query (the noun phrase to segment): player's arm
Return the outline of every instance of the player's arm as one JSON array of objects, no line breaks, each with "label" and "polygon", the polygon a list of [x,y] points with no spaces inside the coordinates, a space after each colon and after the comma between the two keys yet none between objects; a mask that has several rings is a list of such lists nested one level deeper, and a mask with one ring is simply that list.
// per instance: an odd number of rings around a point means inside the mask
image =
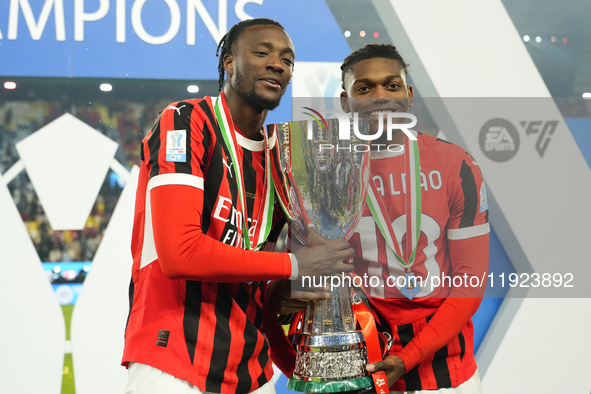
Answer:
[{"label": "player's arm", "polygon": [[[389,355],[383,361],[367,366],[370,372],[381,370],[386,371],[390,386],[404,374],[432,355],[452,340],[464,327],[479,307],[484,289],[468,287],[453,289],[449,297],[444,300],[426,326],[396,355]],[[463,272],[457,271],[457,275],[463,276],[464,272],[469,276],[485,272],[488,264],[488,234],[470,239],[449,241],[449,250],[451,259],[468,268]]]},{"label": "player's arm", "polygon": [[[316,247],[314,251],[303,250],[294,254],[296,258],[292,259],[288,253],[283,254],[259,251],[246,251],[220,242],[204,234],[202,226],[203,220],[204,184],[203,173],[206,165],[203,159],[208,153],[206,138],[203,128],[204,121],[199,116],[199,111],[187,112],[187,108],[179,111],[168,109],[162,113],[153,130],[153,136],[148,141],[152,170],[156,164],[159,172],[152,175],[149,185],[150,206],[145,209],[150,209],[154,242],[161,268],[165,276],[171,279],[181,279],[205,281],[240,282],[281,279],[295,279],[298,275],[321,274],[350,271],[341,261],[352,256],[353,252],[345,241],[329,245]],[[168,130],[191,130],[188,134],[192,153],[190,161],[183,163],[171,163],[166,161],[166,155],[160,151],[166,144]],[[178,108],[189,103],[175,103]]]},{"label": "player's arm", "polygon": [[201,226],[202,220],[203,190],[185,185],[167,185],[150,190],[154,240],[156,249],[162,270],[165,276],[171,279],[184,279],[206,281],[241,282],[289,278],[292,272],[290,256],[286,254],[278,254],[270,252],[250,252],[220,242],[204,234]]}]

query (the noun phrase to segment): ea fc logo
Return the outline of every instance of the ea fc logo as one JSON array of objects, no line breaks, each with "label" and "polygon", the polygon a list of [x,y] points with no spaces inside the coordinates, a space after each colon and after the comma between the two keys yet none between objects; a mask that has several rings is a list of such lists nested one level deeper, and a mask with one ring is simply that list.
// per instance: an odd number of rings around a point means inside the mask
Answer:
[{"label": "ea fc logo", "polygon": [[514,125],[510,122],[501,118],[495,118],[486,122],[480,130],[479,140],[480,146],[484,154],[490,159],[497,162],[504,162],[509,160],[514,157],[518,150],[520,141],[518,132]]}]

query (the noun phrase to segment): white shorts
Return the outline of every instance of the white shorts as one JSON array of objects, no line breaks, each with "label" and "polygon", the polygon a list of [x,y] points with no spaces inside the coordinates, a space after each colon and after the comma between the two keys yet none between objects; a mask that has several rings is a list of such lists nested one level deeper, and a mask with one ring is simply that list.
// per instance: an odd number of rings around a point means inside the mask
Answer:
[{"label": "white shorts", "polygon": [[[203,392],[196,386],[182,379],[173,376],[151,366],[139,363],[130,363],[129,368],[129,377],[125,390],[125,394],[213,394],[208,392]],[[275,394],[275,386],[271,380],[253,392],[250,394]]]},{"label": "white shorts", "polygon": [[454,388],[447,388],[436,390],[403,391],[391,391],[390,394],[453,394],[481,394],[483,393],[479,376],[478,370],[476,370],[475,374],[469,379],[460,385]]}]

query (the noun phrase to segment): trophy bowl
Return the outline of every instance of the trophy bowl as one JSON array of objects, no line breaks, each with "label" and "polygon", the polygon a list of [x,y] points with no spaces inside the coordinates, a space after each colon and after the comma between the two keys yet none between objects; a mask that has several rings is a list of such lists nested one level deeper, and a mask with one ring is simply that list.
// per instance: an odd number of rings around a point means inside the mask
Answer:
[{"label": "trophy bowl", "polygon": [[[268,125],[269,135],[275,133],[277,137],[273,158],[273,175],[278,197],[289,218],[291,242],[304,245],[311,229],[330,239],[350,237],[362,214],[370,178],[369,163],[369,146],[365,140],[357,138],[358,133],[367,134],[369,127],[366,120],[359,119],[354,129],[350,122],[345,130],[339,132],[343,127],[342,119],[322,119],[322,121],[297,121]],[[374,384],[365,367],[368,362],[364,336],[362,332],[356,330],[352,307],[352,295],[348,282],[343,280],[342,286],[330,290],[330,298],[315,302],[307,307],[298,326],[293,342],[297,352],[295,370],[287,385],[290,390],[311,393],[324,393],[354,391],[370,387]]]}]

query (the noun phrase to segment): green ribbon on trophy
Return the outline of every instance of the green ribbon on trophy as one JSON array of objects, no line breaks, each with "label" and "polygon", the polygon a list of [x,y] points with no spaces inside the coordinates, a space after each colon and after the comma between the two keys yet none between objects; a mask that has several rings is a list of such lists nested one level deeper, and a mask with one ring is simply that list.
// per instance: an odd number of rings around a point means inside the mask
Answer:
[{"label": "green ribbon on trophy", "polygon": [[406,261],[403,257],[390,218],[374,182],[370,180],[370,187],[366,198],[367,204],[383,237],[399,263],[405,270],[405,284],[400,291],[405,296],[410,299],[414,298],[420,291],[417,281],[412,269],[416,256],[417,246],[421,230],[421,197],[420,174],[420,162],[418,142],[405,135],[405,146],[408,147],[404,156],[406,183],[406,207],[407,251],[405,255],[409,256]]},{"label": "green ribbon on trophy", "polygon": [[[258,250],[263,246],[271,230],[274,201],[274,192],[271,174],[269,139],[267,133],[263,131],[265,146],[265,167],[264,190],[253,236],[254,243],[251,245],[250,234],[250,230],[248,225],[244,183],[242,177],[241,165],[242,161],[241,151],[236,148],[237,144],[234,125],[229,111],[225,102],[225,97],[223,92],[216,100],[214,106],[215,116],[226,146],[234,166],[235,177],[239,196],[240,207],[238,208],[242,211],[243,227],[242,233],[245,245],[248,250]],[[255,219],[250,222],[255,224]]]}]

